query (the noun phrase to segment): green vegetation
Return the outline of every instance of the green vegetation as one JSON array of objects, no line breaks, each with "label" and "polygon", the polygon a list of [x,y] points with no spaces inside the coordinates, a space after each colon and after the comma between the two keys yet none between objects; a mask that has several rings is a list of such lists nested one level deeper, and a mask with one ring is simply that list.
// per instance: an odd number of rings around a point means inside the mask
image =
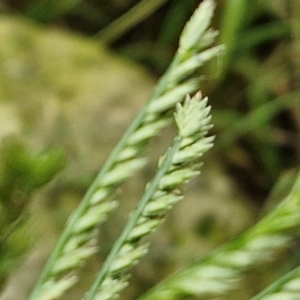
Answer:
[{"label": "green vegetation", "polygon": [[[207,299],[216,297],[230,299],[294,299],[300,296],[297,246],[299,242],[300,182],[299,172],[300,110],[300,9],[298,1],[222,1],[204,0],[198,9],[199,1],[158,0],[99,3],[79,1],[3,1],[0,37],[8,41],[0,50],[2,67],[0,103],[8,116],[0,132],[0,282],[5,292],[5,284],[26,257],[39,242],[40,230],[32,230],[32,216],[40,214],[39,224],[45,213],[50,216],[49,237],[62,232],[33,288],[24,294],[31,300],[60,299],[114,299],[124,291],[124,299]],[[129,70],[132,64],[109,54],[105,47],[147,68],[154,76],[161,77],[145,105],[138,87],[147,89],[153,84],[143,72],[138,71],[132,75],[111,75],[119,72],[119,65]],[[202,160],[206,161],[203,173],[204,180],[191,185],[196,201],[182,212],[184,219],[175,210],[186,191],[185,185],[199,174]],[[36,25],[22,26],[22,21],[8,14],[19,12],[28,20],[33,20]],[[149,236],[164,221],[164,233],[158,237],[159,243]],[[128,123],[133,110],[136,116],[122,136],[114,131]],[[170,239],[158,255],[165,254],[161,259],[150,253],[166,239]],[[112,85],[114,92],[104,100],[98,100],[108,84]],[[136,271],[134,267],[149,250],[149,260]],[[165,147],[170,147],[163,156],[157,141],[162,133]],[[70,38],[62,32],[64,27],[83,35]],[[173,122],[177,130],[172,143],[169,132],[165,133]],[[194,221],[195,211],[203,209],[207,205],[212,207]],[[129,114],[125,107],[126,93],[133,98]],[[224,191],[231,188],[231,180],[236,188],[227,201]],[[138,196],[127,183],[135,180],[140,192]],[[207,203],[214,197],[213,189],[223,201]],[[53,31],[41,29],[44,25],[62,27]],[[106,133],[103,139],[97,138],[101,129]],[[176,232],[176,223],[183,226],[181,233]],[[97,80],[100,67],[104,75],[102,79]],[[189,219],[193,220],[192,231],[188,231]],[[203,154],[211,148],[214,140],[214,148],[202,159]],[[110,138],[117,144],[113,151]],[[40,231],[49,226],[46,220]],[[38,205],[34,195],[40,195]],[[48,184],[54,177],[56,183]],[[187,21],[195,9],[192,19]],[[152,163],[159,156],[158,163]],[[138,178],[130,179],[136,173]],[[100,167],[100,172],[92,179]]]}]

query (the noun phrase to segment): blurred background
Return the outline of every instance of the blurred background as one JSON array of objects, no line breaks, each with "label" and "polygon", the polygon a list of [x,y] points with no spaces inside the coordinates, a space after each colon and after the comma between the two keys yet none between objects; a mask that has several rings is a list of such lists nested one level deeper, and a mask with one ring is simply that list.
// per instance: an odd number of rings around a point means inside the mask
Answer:
[{"label": "blurred background", "polygon": [[[179,35],[184,25],[199,4],[199,0],[102,0],[1,0],[0,5],[0,156],[0,286],[3,290],[2,300],[25,298],[69,213],[74,209],[107,156],[136,113],[146,101],[155,83],[166,69],[177,49]],[[163,227],[152,239],[152,252],[134,272],[133,287],[127,291],[129,299],[140,293],[171,272],[229,240],[253,224],[285,195],[292,183],[294,171],[300,162],[300,2],[296,0],[216,0],[217,5],[212,27],[220,32],[216,42],[226,44],[226,53],[200,70],[204,79],[199,87],[210,100],[216,137],[215,148],[206,157],[202,176],[191,184],[186,200],[178,205],[170,215]],[[130,212],[155,168],[154,162],[130,183],[124,186],[120,198],[123,206],[104,227],[100,234],[103,241],[101,257],[105,256],[127,218],[126,212]],[[246,280],[241,291],[231,298],[246,299],[270,280],[299,261],[296,247],[288,252],[290,259],[275,271],[265,272],[263,281],[257,273]],[[157,141],[151,151],[163,153],[165,147],[162,136]],[[79,299],[79,287],[64,299]],[[33,278],[23,279],[29,267]],[[283,174],[285,174],[270,198],[270,193]]]}]

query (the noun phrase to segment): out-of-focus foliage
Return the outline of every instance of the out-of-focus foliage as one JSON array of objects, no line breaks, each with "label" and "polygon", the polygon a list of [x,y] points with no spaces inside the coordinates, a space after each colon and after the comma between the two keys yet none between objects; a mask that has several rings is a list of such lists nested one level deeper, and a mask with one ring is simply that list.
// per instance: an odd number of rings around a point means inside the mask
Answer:
[{"label": "out-of-focus foliage", "polygon": [[[262,207],[268,193],[281,172],[298,164],[300,159],[300,15],[299,0],[259,0],[218,0],[213,26],[220,31],[219,41],[227,45],[227,52],[217,63],[207,68],[204,82],[200,88],[210,96],[216,139],[214,159],[217,165],[202,172],[208,174],[193,186],[198,193],[201,187],[201,210],[197,193],[191,195],[191,201],[180,204],[168,222],[172,232],[168,239],[158,235],[154,243],[157,251],[149,256],[147,274],[138,268],[139,286],[153,284],[153,278],[165,276],[156,272],[158,266],[163,274],[169,269],[175,269],[196,255],[202,255],[218,244],[223,243],[252,222],[253,215],[247,203],[241,203],[228,178],[224,178],[223,167],[232,177],[236,185],[258,209]],[[99,1],[95,0],[50,1],[36,0],[5,0],[0,3],[2,25],[0,31],[3,41],[0,48],[1,69],[4,75],[0,74],[1,90],[0,102],[2,107],[0,138],[12,133],[16,133],[27,138],[30,148],[43,149],[53,145],[63,145],[71,163],[61,177],[66,181],[50,193],[52,209],[56,209],[56,218],[65,220],[65,210],[70,211],[90,181],[90,177],[96,172],[134,113],[142,104],[153,83],[143,72],[103,50],[98,34],[140,1],[136,0]],[[163,72],[177,48],[177,40],[182,27],[198,4],[198,0],[169,0],[156,11],[108,45],[114,51],[146,67],[155,77]],[[104,253],[117,229],[112,224],[101,233],[108,242],[103,248]],[[85,38],[69,37],[60,31],[80,32]],[[177,245],[166,254],[165,249],[175,241]],[[120,222],[125,219],[121,212],[116,215]],[[57,29],[48,31],[40,30],[44,26]],[[16,13],[27,21],[15,19]],[[28,20],[36,22],[35,26],[29,25]],[[134,186],[139,188],[140,181]]]},{"label": "out-of-focus foliage", "polygon": [[[144,103],[153,86],[153,79],[141,68],[107,51],[93,41],[55,29],[46,30],[21,17],[2,15],[0,19],[0,39],[2,46],[0,51],[0,143],[2,151],[0,151],[0,177],[1,207],[1,271],[1,281],[5,280],[10,273],[15,281],[14,271],[18,264],[18,258],[31,246],[38,244],[39,251],[33,255],[36,266],[31,268],[38,271],[43,263],[44,252],[48,255],[58,230],[63,226],[68,215],[78,203],[89,183],[104,161],[135,113]],[[25,271],[18,284],[12,284],[12,289],[7,288],[2,296],[24,299],[37,273]],[[42,189],[36,190],[50,180],[64,164],[67,156],[67,165],[53,183]],[[35,253],[34,247],[30,253]]]},{"label": "out-of-focus foliage", "polygon": [[[295,160],[299,160],[299,104],[298,100],[300,64],[299,59],[299,31],[299,4],[297,0],[279,1],[266,1],[218,0],[214,25],[220,32],[219,42],[224,43],[228,49],[218,64],[211,67],[209,73],[210,84],[203,87],[213,96],[214,118],[219,138],[217,140],[222,148],[230,149],[224,158],[224,163],[246,192],[259,201],[263,200],[281,171],[294,165]],[[109,44],[113,49],[145,65],[158,75],[164,70],[177,48],[177,42],[180,31],[199,1],[195,0],[177,1],[176,0],[162,1],[163,6],[156,0],[158,9],[130,30],[124,29],[124,34]],[[33,19],[45,22],[49,25],[58,25],[97,38],[97,34],[106,28],[135,5],[144,2],[136,0],[118,1],[48,1],[34,0],[15,1],[4,1],[3,10],[9,12],[17,11]],[[40,17],[43,13],[47,17]]]},{"label": "out-of-focus foliage", "polygon": [[[14,198],[14,192],[18,193],[20,191],[26,195],[30,194],[35,189],[45,184],[59,171],[63,168],[65,160],[63,157],[63,152],[55,150],[49,151],[43,154],[40,154],[36,157],[30,154],[23,144],[19,141],[13,140],[8,140],[3,143],[1,151],[1,179],[0,184],[1,198],[5,206],[9,207],[9,203],[4,200],[8,198]],[[22,207],[21,200],[20,202]]]},{"label": "out-of-focus foliage", "polygon": [[269,190],[278,176],[284,169],[292,167],[299,163],[299,136],[300,120],[299,109],[300,105],[299,98],[299,70],[300,66],[299,55],[300,51],[299,44],[299,1],[224,1],[224,10],[221,16],[220,40],[226,44],[228,48],[220,78],[214,88],[213,97],[219,110],[214,112],[219,134],[220,147],[225,151],[224,159],[229,171],[234,174],[240,184],[258,201],[263,201]]},{"label": "out-of-focus foliage", "polygon": [[38,155],[33,155],[20,140],[11,138],[1,142],[0,155],[0,267],[0,285],[13,267],[17,266],[21,256],[30,244],[29,233],[26,233],[26,220],[28,217],[28,209],[30,198],[34,190],[42,186],[51,180],[65,165],[65,158],[62,150],[51,150]]},{"label": "out-of-focus foliage", "polygon": [[36,20],[41,21],[46,21],[51,20],[62,15],[72,9],[79,3],[82,1],[78,0],[64,0],[66,1],[50,0],[43,1],[37,0],[33,0],[35,1],[31,1],[29,6],[28,7],[27,6],[25,11],[27,16],[31,17]]}]

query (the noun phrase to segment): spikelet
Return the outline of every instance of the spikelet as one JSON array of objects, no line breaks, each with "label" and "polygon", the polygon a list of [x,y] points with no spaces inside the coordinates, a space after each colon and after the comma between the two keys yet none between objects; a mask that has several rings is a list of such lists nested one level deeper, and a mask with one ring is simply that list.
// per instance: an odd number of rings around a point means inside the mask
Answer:
[{"label": "spikelet", "polygon": [[210,109],[207,105],[207,98],[202,99],[201,93],[197,93],[193,98],[187,96],[185,102],[177,105],[177,109],[175,114],[175,118],[178,130],[178,135],[174,140],[172,146],[164,156],[159,160],[158,169],[154,178],[146,187],[144,196],[140,201],[138,206],[131,216],[120,237],[116,242],[89,292],[85,296],[85,300],[115,299],[125,286],[124,274],[137,263],[139,259],[147,253],[148,245],[140,245],[141,239],[154,231],[162,222],[168,210],[183,197],[178,188],[199,174],[199,167],[202,165],[197,162],[199,158],[205,152],[211,148],[213,139],[205,136],[212,126],[210,123]]},{"label": "spikelet", "polygon": [[[179,45],[179,49],[169,68],[159,82],[148,102],[129,127],[113,151],[79,205],[69,219],[64,231],[61,236],[28,300],[43,300],[40,295],[51,285],[51,289],[55,289],[55,281],[60,287],[60,295],[72,285],[62,285],[59,281],[69,277],[76,269],[80,268],[91,255],[97,251],[97,244],[89,242],[96,239],[96,228],[105,221],[118,204],[114,196],[115,189],[145,164],[145,160],[142,156],[150,140],[170,123],[169,112],[173,110],[177,102],[182,102],[186,95],[194,93],[198,89],[199,79],[192,78],[195,72],[205,63],[220,54],[222,47],[212,45],[217,34],[208,28],[214,9],[213,0],[206,0],[200,6],[182,34]],[[190,150],[177,156],[177,161],[185,159],[191,155]],[[194,148],[204,147],[200,152],[205,149],[211,140],[207,139],[206,146],[194,144]],[[197,24],[203,24],[199,36]],[[187,178],[195,174],[186,174]]]},{"label": "spikelet", "polygon": [[[193,295],[199,297],[222,297],[226,296],[227,292],[236,288],[240,277],[248,270],[264,264],[273,262],[277,254],[288,247],[295,238],[299,237],[300,219],[300,175],[299,173],[297,179],[290,193],[276,209],[271,212],[252,228],[232,242],[194,263],[163,282],[139,298],[137,300],[170,300],[181,299],[181,297]],[[279,283],[274,284],[278,290],[274,290],[274,293],[268,295],[264,293],[260,296],[253,299],[257,300],[298,299],[300,294],[300,289],[295,287],[299,282],[299,277],[300,273],[298,268],[289,278],[291,279],[289,284],[284,285],[279,289],[278,284],[285,282],[280,280]]]}]

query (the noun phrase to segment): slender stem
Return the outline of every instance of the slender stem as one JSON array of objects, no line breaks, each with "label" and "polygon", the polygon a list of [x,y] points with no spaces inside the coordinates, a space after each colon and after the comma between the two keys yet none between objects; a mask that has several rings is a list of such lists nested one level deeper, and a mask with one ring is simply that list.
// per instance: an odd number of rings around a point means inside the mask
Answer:
[{"label": "slender stem", "polygon": [[248,1],[242,0],[230,0],[226,2],[225,7],[223,15],[219,40],[220,44],[224,44],[226,46],[226,50],[222,58],[222,77],[223,79],[228,70],[229,65],[234,51],[237,46],[237,35],[243,27],[245,21],[245,17],[247,12]]},{"label": "slender stem", "polygon": [[115,243],[102,268],[91,288],[84,298],[84,300],[93,300],[99,290],[99,288],[105,279],[109,272],[110,267],[115,260],[120,250],[124,244],[130,233],[135,226],[138,222],[146,205],[151,199],[154,193],[157,189],[159,183],[161,179],[167,171],[172,163],[172,159],[174,155],[178,150],[180,145],[181,138],[177,136],[174,140],[172,147],[168,150],[167,154],[163,162],[151,183],[147,189],[138,206],[131,216],[123,231],[118,239]]},{"label": "slender stem", "polygon": [[95,38],[96,37],[103,43],[107,44],[111,43],[123,34],[142,21],[151,14],[157,9],[169,0],[143,0],[119,18],[110,24],[100,32],[96,34]]},{"label": "slender stem", "polygon": [[297,267],[282,277],[272,284],[255,296],[250,299],[253,300],[259,300],[264,299],[264,297],[275,293],[279,291],[283,288],[284,288],[284,285],[293,279],[300,276],[300,267]]}]

